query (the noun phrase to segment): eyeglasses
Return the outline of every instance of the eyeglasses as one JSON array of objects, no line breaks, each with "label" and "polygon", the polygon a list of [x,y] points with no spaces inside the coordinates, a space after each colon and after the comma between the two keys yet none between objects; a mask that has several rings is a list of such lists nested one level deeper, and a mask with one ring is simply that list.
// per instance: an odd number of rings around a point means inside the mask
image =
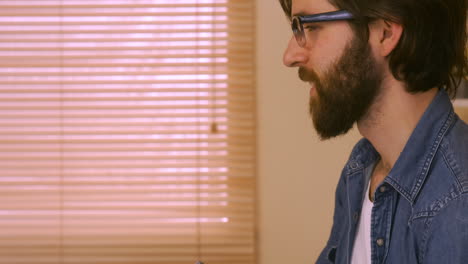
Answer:
[{"label": "eyeglasses", "polygon": [[330,21],[349,20],[353,18],[352,14],[345,10],[339,10],[335,11],[310,15],[298,16],[293,16],[291,20],[291,27],[294,35],[297,42],[300,47],[305,47],[306,41],[303,24],[306,23],[325,22]]}]

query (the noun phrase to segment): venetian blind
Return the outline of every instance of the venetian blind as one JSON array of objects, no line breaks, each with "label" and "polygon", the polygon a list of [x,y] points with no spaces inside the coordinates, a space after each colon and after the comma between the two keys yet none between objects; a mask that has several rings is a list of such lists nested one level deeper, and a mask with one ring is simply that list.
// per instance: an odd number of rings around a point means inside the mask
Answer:
[{"label": "venetian blind", "polygon": [[255,263],[255,134],[253,0],[0,0],[0,263],[39,263],[119,264],[123,263],[190,264],[200,260],[207,264],[237,264]]}]

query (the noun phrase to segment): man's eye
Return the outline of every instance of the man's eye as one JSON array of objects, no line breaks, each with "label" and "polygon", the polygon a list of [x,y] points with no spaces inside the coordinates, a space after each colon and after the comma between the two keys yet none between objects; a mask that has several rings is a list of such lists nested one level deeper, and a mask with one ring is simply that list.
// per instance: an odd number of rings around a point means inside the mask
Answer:
[{"label": "man's eye", "polygon": [[319,27],[315,25],[310,25],[303,27],[308,31],[313,31],[318,29]]}]

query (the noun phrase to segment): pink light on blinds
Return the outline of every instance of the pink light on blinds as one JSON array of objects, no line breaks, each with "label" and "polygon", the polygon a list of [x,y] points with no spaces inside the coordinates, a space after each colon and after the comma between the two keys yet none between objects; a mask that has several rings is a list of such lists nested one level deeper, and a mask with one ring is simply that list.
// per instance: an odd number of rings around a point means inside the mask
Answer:
[{"label": "pink light on blinds", "polygon": [[0,2],[0,200],[0,259],[0,263],[21,263],[138,264],[142,263],[171,264],[194,263],[200,259],[206,263],[229,264],[253,264],[255,259],[255,122],[253,0],[16,0]]}]

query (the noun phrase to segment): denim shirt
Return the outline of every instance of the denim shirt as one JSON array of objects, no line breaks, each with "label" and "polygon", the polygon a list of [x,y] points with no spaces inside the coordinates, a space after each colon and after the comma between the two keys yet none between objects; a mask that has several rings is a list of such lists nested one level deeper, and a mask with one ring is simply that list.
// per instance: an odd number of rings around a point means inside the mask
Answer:
[{"label": "denim shirt", "polygon": [[[468,264],[468,126],[455,114],[450,100],[446,92],[442,90],[436,96],[421,118],[392,169],[384,180],[376,189],[371,219],[371,256],[372,264],[383,263],[410,264],[417,263],[432,264]],[[348,161],[343,170],[336,190],[333,226],[328,242],[317,260],[318,264],[333,263],[350,263],[363,200],[363,193],[367,183],[366,169],[376,163],[380,156],[368,140],[362,139],[355,146]]]}]

